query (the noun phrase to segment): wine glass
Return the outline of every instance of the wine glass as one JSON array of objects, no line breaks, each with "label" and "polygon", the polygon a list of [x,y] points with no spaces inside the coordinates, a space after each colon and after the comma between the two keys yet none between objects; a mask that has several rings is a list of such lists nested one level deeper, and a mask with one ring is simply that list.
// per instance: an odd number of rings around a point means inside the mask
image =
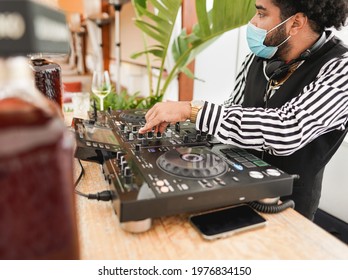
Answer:
[{"label": "wine glass", "polygon": [[109,73],[108,71],[95,71],[93,72],[92,85],[92,91],[95,95],[99,97],[100,101],[100,111],[104,111],[104,99],[111,91],[111,85]]}]

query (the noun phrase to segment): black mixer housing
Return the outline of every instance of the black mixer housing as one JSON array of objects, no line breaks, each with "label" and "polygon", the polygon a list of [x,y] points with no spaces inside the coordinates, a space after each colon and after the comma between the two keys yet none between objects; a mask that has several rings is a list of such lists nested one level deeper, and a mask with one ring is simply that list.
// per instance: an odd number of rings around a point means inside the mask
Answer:
[{"label": "black mixer housing", "polygon": [[219,143],[213,136],[197,131],[191,122],[181,122],[170,126],[163,134],[152,132],[144,134],[139,134],[138,129],[144,125],[145,110],[114,111],[98,112],[98,116],[95,121],[78,119],[73,120],[78,147],[75,156],[85,160],[96,161],[103,165],[103,172],[113,194],[113,206],[121,222],[138,221],[145,219],[206,210],[268,198],[274,198],[292,194],[293,177],[242,149],[234,146]]}]

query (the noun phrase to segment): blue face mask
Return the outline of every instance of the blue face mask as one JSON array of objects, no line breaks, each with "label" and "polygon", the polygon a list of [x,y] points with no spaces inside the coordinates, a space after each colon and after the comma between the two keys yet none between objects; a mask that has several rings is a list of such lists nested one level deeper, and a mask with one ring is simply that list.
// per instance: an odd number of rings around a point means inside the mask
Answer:
[{"label": "blue face mask", "polygon": [[264,42],[268,33],[274,30],[280,26],[288,21],[292,16],[287,19],[268,31],[257,27],[250,22],[248,23],[247,28],[247,40],[250,50],[257,56],[262,58],[269,59],[273,57],[277,51],[279,47],[289,40],[292,37],[290,36],[277,46],[268,46],[264,45]]}]

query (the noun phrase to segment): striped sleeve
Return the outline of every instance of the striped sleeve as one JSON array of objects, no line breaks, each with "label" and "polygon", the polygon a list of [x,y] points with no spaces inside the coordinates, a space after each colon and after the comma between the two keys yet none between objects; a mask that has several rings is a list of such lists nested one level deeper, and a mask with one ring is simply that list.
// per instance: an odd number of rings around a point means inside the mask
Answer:
[{"label": "striped sleeve", "polygon": [[251,64],[255,56],[255,55],[251,53],[246,56],[246,57],[243,63],[242,64],[241,69],[237,76],[235,80],[235,84],[234,89],[230,96],[224,103],[224,107],[229,107],[233,104],[242,104],[244,98],[244,94],[243,94],[245,86],[247,74],[249,70]]},{"label": "striped sleeve", "polygon": [[306,86],[299,95],[288,102],[280,108],[243,108],[239,105],[233,104],[228,108],[207,102],[197,116],[197,128],[205,132],[212,134],[223,143],[232,144],[244,148],[250,148],[258,150],[264,150],[274,155],[289,155],[300,149],[321,135],[334,130],[344,130],[348,124],[348,52],[340,57],[332,59],[323,66],[315,80]]}]

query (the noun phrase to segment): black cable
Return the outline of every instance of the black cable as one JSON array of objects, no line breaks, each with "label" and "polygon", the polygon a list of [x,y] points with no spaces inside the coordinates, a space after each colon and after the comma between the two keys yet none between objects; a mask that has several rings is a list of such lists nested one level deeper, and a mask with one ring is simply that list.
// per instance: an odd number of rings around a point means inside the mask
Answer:
[{"label": "black cable", "polygon": [[90,199],[105,201],[110,201],[112,199],[112,195],[111,191],[107,190],[104,190],[104,191],[96,193],[97,194],[89,194],[87,195],[88,199]]},{"label": "black cable", "polygon": [[252,208],[260,212],[265,213],[278,213],[283,211],[288,208],[294,208],[295,206],[295,204],[293,200],[287,200],[279,204],[276,203],[272,204],[264,203],[257,201],[253,201],[248,203]]},{"label": "black cable", "polygon": [[75,188],[75,193],[81,196],[88,198],[88,195],[81,192],[76,189]]},{"label": "black cable", "polygon": [[79,176],[74,184],[75,190],[80,181],[82,177],[85,173],[84,169],[80,160],[79,158],[78,161],[81,168],[81,170]]},{"label": "black cable", "polygon": [[112,195],[111,191],[107,190],[102,191],[94,194],[86,194],[79,191],[75,189],[75,193],[79,195],[87,198],[91,200],[105,201],[109,201],[112,200]]},{"label": "black cable", "polygon": [[108,190],[106,190],[93,194],[86,194],[79,191],[75,189],[75,193],[83,197],[85,197],[91,200],[105,201],[109,201],[112,200],[112,192]]},{"label": "black cable", "polygon": [[81,180],[81,179],[85,173],[85,171],[80,159],[78,159],[81,169],[79,176],[74,184],[75,188],[75,193],[79,195],[87,198],[92,200],[92,199],[104,201],[108,201],[112,199],[112,195],[111,191],[107,190],[102,191],[95,194],[87,194],[83,193],[76,189],[77,186]]}]

